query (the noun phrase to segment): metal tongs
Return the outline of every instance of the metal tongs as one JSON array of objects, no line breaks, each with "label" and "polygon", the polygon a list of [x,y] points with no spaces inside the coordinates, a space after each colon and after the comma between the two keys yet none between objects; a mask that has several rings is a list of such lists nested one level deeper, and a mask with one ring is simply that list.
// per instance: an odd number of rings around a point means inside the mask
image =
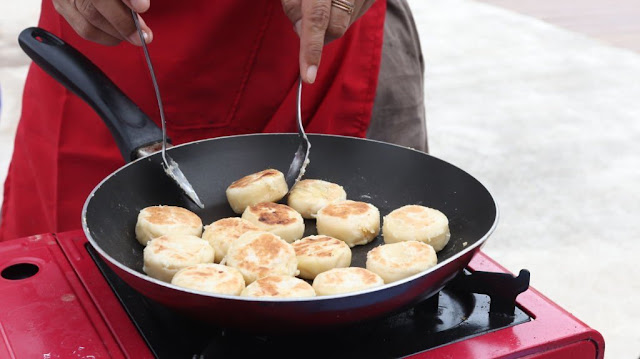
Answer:
[{"label": "metal tongs", "polygon": [[162,125],[162,147],[161,151],[165,173],[178,184],[178,185],[193,202],[201,208],[204,208],[204,205],[199,198],[192,186],[179,168],[178,164],[166,153],[167,144],[166,127],[164,112],[159,89],[154,72],[142,30],[141,31],[137,13],[132,10],[131,11],[137,31],[141,41],[148,68],[150,73],[158,104]]},{"label": "metal tongs", "polygon": [[311,145],[304,130],[301,117],[301,103],[302,81],[301,76],[299,80],[297,98],[297,122],[299,141],[299,146],[295,154],[286,176],[285,179],[290,191],[305,174],[306,168],[309,163],[309,156]]}]

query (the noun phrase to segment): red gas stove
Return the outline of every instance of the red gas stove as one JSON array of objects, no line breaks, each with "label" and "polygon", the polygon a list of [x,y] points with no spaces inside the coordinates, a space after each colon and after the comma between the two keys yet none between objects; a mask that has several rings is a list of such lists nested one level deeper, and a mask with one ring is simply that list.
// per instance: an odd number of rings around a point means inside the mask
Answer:
[{"label": "red gas stove", "polygon": [[264,356],[277,355],[281,356],[342,357],[482,358],[604,358],[604,342],[602,336],[529,286],[529,273],[523,270],[516,278],[481,252],[475,256],[466,270],[437,295],[423,303],[387,317],[311,335],[282,337],[249,335],[213,327],[179,315],[135,292],[110,271],[90,247],[81,231],[53,235],[49,234],[0,243],[0,336],[0,358],[203,358]]}]

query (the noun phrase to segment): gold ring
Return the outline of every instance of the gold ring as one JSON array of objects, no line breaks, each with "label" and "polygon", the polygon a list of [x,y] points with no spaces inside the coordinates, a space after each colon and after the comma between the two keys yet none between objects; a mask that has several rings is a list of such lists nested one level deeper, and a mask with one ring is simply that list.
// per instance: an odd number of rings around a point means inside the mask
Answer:
[{"label": "gold ring", "polygon": [[332,0],[331,2],[332,6],[333,6],[340,9],[345,11],[350,15],[352,14],[355,7],[355,5],[354,4],[344,0]]}]

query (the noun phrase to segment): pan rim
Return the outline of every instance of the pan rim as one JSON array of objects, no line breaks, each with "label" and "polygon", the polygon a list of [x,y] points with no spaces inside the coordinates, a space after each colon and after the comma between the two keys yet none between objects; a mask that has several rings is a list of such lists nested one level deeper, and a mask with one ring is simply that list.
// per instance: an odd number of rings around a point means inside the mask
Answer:
[{"label": "pan rim", "polygon": [[[89,203],[98,189],[112,177],[116,175],[127,167],[158,153],[158,152],[139,158],[124,165],[104,178],[91,192],[84,203],[82,211],[82,225],[83,231],[88,241],[101,257],[128,274],[138,278],[172,290],[219,299],[229,299],[250,302],[277,303],[293,303],[338,300],[343,300],[374,292],[386,290],[410,282],[428,274],[452,262],[466,254],[482,246],[497,227],[500,215],[499,208],[495,198],[485,184],[481,182],[474,176],[451,163],[429,154],[412,148],[377,140],[349,136],[308,133],[315,136],[354,139],[366,142],[373,142],[410,150],[433,158],[451,165],[469,175],[483,187],[490,195],[494,204],[496,215],[490,228],[480,239],[449,258],[424,271],[388,284],[359,291],[333,295],[298,298],[245,297],[233,295],[218,294],[181,287],[156,279],[125,266],[106,253],[96,242],[89,231],[86,215]],[[253,133],[255,134],[232,135],[194,141],[167,148],[167,151],[188,145],[228,138],[263,136],[279,136],[283,135],[298,136],[294,133]]]}]

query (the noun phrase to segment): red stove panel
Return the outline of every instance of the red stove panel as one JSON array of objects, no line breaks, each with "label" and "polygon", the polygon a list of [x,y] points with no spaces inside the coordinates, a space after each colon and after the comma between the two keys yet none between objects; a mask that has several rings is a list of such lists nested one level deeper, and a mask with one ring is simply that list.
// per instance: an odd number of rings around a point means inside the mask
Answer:
[{"label": "red stove panel", "polygon": [[[549,358],[604,358],[604,340],[600,333],[589,327],[536,290],[531,287],[517,297],[517,305],[524,310],[535,319],[531,321],[442,347],[437,349],[435,355],[430,351],[414,357],[419,358]],[[506,269],[482,253],[474,257],[469,266],[469,270],[477,270],[509,273]],[[596,356],[583,356],[583,353],[594,353]]]},{"label": "red stove panel", "polygon": [[[99,278],[93,278],[90,270],[86,279],[91,280],[92,291],[88,291],[69,261],[81,261],[86,254],[76,251],[64,253],[53,235],[47,234],[0,243],[0,267],[2,275],[0,279],[0,331],[3,339],[0,343],[0,357],[5,358],[143,358],[152,356],[143,341],[139,338],[136,328],[129,322],[126,314],[120,307],[117,300],[104,281]],[[96,302],[95,294],[100,296],[100,301]],[[73,238],[82,238],[77,233]]]},{"label": "red stove panel", "polygon": [[[152,354],[115,295],[84,248],[86,240],[81,230],[55,235],[42,235],[0,243],[0,269],[2,273],[0,280],[0,333],[2,337],[0,344],[0,358],[153,358]],[[604,358],[604,342],[602,336],[535,290],[530,288],[518,297],[517,304],[535,320],[449,344],[414,355],[414,358]],[[507,272],[504,268],[480,252],[470,263],[469,270]]]}]

